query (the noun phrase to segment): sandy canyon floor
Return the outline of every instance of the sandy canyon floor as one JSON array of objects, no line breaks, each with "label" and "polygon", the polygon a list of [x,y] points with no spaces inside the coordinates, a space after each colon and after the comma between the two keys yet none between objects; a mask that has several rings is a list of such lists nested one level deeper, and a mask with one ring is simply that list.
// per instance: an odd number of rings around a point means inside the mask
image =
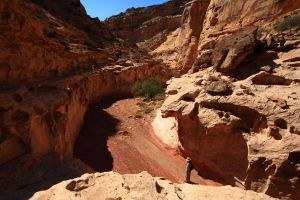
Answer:
[{"label": "sandy canyon floor", "polygon": [[[154,110],[149,113],[145,114],[140,118],[135,118],[134,114],[139,108],[140,99],[123,99],[121,100],[114,100],[92,104],[85,117],[85,124],[79,136],[75,145],[74,156],[80,159],[95,170],[100,172],[109,171],[113,171],[122,174],[134,174],[146,171],[153,176],[164,177],[169,180],[176,183],[183,183],[185,179],[185,160],[175,151],[166,146],[154,135],[151,123],[155,117],[156,111]],[[207,185],[220,185],[209,180],[205,180],[194,170],[192,170],[191,181],[196,184]]]}]

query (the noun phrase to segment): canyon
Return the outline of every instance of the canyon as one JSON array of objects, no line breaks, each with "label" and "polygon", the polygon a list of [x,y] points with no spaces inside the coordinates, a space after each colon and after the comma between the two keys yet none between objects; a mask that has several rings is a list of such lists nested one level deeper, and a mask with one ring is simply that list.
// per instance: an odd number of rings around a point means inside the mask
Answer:
[{"label": "canyon", "polygon": [[[143,8],[131,8],[102,22],[96,18],[90,18],[79,0],[48,1],[26,0],[5,0],[0,3],[1,16],[0,21],[0,97],[0,199],[27,199],[37,192],[31,199],[60,199],[59,195],[67,195],[75,199],[90,199],[99,195],[95,190],[101,191],[102,199],[131,199],[135,198],[170,199],[217,199],[224,195],[229,199],[243,198],[256,199],[300,199],[300,110],[299,106],[300,68],[300,2],[296,0],[255,0],[247,1],[193,0],[172,0],[160,5]],[[115,144],[124,145],[128,134],[148,133],[153,128],[153,134],[143,134],[145,138],[152,137],[170,152],[176,152],[177,159],[168,158],[174,165],[168,169],[165,164],[153,171],[149,168],[145,172],[121,169],[123,152],[116,155],[114,166],[106,167],[88,160],[89,150],[84,154],[84,149],[92,149],[93,136],[85,143],[78,143],[88,137],[89,127],[94,117],[88,118],[90,111],[98,109],[105,110],[104,103],[108,100],[132,98],[131,89],[136,81],[142,81],[151,76],[160,78],[167,83],[165,100],[157,105],[145,122],[134,119],[133,113],[124,116],[133,106],[122,112],[118,111],[97,117],[110,117],[117,113],[116,118],[127,125],[118,130],[115,139],[100,141],[104,148],[112,149]],[[191,157],[195,166],[194,175],[200,184],[182,184],[183,175],[174,175],[176,166],[183,165],[182,157]],[[159,165],[167,154],[163,152],[161,156],[153,156],[142,167]],[[102,120],[95,124],[100,131],[94,133],[110,132],[110,128],[100,127]],[[144,128],[127,132],[119,131],[132,126]],[[285,21],[289,22],[287,30],[277,29]],[[130,140],[150,145],[146,140],[136,139],[132,136]],[[141,156],[128,150],[127,158]],[[292,26],[292,19],[298,20],[296,25]],[[153,176],[164,176],[167,180]],[[116,101],[115,107],[123,102]],[[129,166],[132,159],[126,160]],[[111,170],[115,172],[98,173]],[[117,137],[124,139],[121,143]],[[206,185],[219,185],[214,187]]]}]

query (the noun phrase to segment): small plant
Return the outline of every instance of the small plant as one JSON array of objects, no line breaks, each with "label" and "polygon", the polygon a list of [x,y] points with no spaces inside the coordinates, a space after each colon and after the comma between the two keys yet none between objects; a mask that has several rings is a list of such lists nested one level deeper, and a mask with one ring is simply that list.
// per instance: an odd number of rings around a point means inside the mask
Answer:
[{"label": "small plant", "polygon": [[257,38],[258,38],[262,37],[263,33],[268,33],[272,31],[270,29],[260,28],[262,29],[258,29],[257,34]]},{"label": "small plant", "polygon": [[153,97],[152,99],[155,101],[164,100],[165,96],[164,92],[163,94],[159,94]]},{"label": "small plant", "polygon": [[131,91],[135,98],[136,97],[145,97],[147,101],[148,100],[153,99],[157,96],[164,97],[165,93],[163,87],[164,82],[158,79],[159,78],[148,77],[145,81],[141,82],[141,81],[136,82],[131,90]]},{"label": "small plant", "polygon": [[180,74],[176,71],[172,71],[171,75],[172,77],[176,77]]},{"label": "small plant", "polygon": [[147,113],[149,113],[152,109],[153,111],[153,107],[151,106],[149,106],[145,103],[141,103],[140,106],[141,110]]},{"label": "small plant", "polygon": [[137,111],[134,115],[135,118],[141,118],[143,114],[141,113],[143,112]]},{"label": "small plant", "polygon": [[112,39],[113,38],[109,35],[104,35],[104,39],[108,41],[111,41]]},{"label": "small plant", "polygon": [[277,21],[275,24],[275,28],[273,28],[277,31],[285,31],[293,28],[294,27],[299,26],[300,24],[300,15],[297,15],[293,16],[288,16],[287,18],[280,22],[281,21]]}]

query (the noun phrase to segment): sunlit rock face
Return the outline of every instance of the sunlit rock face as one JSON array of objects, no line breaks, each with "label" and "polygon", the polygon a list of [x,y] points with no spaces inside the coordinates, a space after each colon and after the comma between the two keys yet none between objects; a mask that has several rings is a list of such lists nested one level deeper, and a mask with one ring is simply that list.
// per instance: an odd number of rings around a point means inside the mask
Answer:
[{"label": "sunlit rock face", "polygon": [[181,20],[182,14],[184,10],[184,6],[188,1],[169,1],[163,4],[146,7],[138,8],[129,8],[124,12],[106,19],[104,22],[110,30],[129,42],[135,43],[144,42],[150,39],[159,33],[165,31],[173,31],[181,26]]},{"label": "sunlit rock face", "polygon": [[159,199],[193,199],[197,198],[212,199],[218,199],[222,198],[231,199],[235,199],[239,198],[244,199],[274,199],[264,194],[256,193],[252,191],[246,191],[241,189],[228,186],[217,187],[186,184],[179,184],[173,183],[161,177],[153,177],[146,172],[142,172],[135,175],[132,174],[122,175],[112,172],[108,172],[104,173],[85,174],[79,178],[62,182],[50,188],[49,190],[36,193],[31,199],[32,200],[46,199],[53,200],[64,198],[74,198],[78,197],[82,199]]},{"label": "sunlit rock face", "polygon": [[[203,177],[210,178],[225,184],[229,184],[268,194],[275,197],[285,198],[290,197],[298,199],[300,193],[292,189],[300,186],[298,181],[300,165],[298,157],[300,150],[300,134],[299,91],[299,82],[296,77],[300,75],[298,70],[291,72],[291,68],[283,63],[280,68],[275,68],[272,74],[262,71],[243,80],[235,80],[218,72],[212,67],[168,81],[167,92],[168,96],[161,108],[160,115],[163,119],[157,117],[153,123],[156,134],[166,143],[172,147],[180,150],[184,156],[190,156],[197,169]],[[171,119],[165,122],[164,118]],[[173,133],[178,129],[178,134]],[[173,145],[177,141],[177,145]]]},{"label": "sunlit rock face", "polygon": [[[275,19],[276,17],[293,10],[300,5],[299,1],[295,0],[290,1],[286,0],[281,1],[263,0],[244,1],[194,0],[184,1],[180,5],[181,10],[184,6],[184,11],[178,16],[177,27],[169,28],[169,24],[170,18],[165,19],[166,14],[171,13],[168,9],[173,9],[177,12],[179,7],[173,7],[169,5],[177,5],[179,1],[171,1],[159,6],[154,6],[143,9],[129,9],[123,13],[112,17],[105,21],[109,28],[124,38],[131,42],[136,43],[147,50],[158,59],[163,59],[168,66],[179,71],[183,74],[194,68],[205,67],[206,63],[211,64],[211,62],[198,63],[198,61],[205,55],[211,54],[216,42],[224,36],[228,36],[237,31],[252,26],[258,26]],[[160,17],[155,16],[148,13],[151,10],[154,14],[161,13]]]}]

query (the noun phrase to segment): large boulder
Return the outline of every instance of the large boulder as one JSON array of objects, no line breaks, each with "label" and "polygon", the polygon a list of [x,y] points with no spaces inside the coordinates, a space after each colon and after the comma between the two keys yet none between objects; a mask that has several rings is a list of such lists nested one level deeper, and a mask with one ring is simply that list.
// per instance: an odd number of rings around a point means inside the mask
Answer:
[{"label": "large boulder", "polygon": [[240,31],[236,32],[231,35],[227,36],[224,36],[222,39],[218,40],[212,54],[212,64],[216,69],[218,71],[224,72],[229,70],[234,69],[244,60],[246,56],[251,54],[254,52],[257,28],[255,27],[250,27],[252,28],[247,28]]}]

